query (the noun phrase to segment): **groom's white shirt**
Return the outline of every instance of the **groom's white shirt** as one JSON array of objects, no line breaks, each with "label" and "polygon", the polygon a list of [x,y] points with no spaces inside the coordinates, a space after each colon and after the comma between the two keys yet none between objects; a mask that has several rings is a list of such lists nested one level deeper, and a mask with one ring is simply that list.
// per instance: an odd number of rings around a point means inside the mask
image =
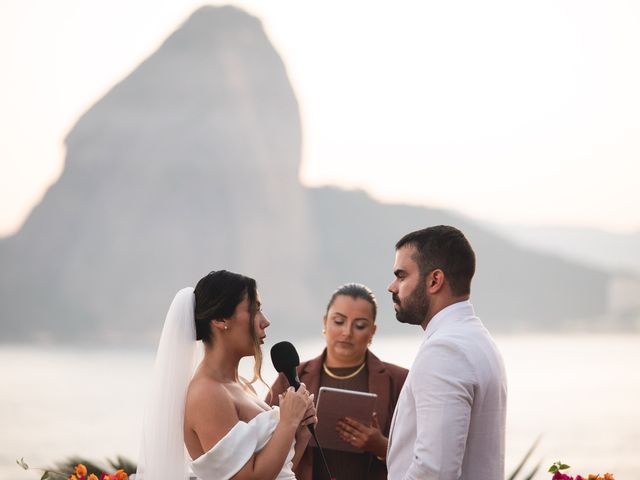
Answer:
[{"label": "groom's white shirt", "polygon": [[427,480],[503,480],[507,386],[503,361],[489,333],[476,315],[469,300],[450,305],[434,316],[428,324],[421,344],[400,395],[392,421],[387,456],[388,480],[414,479]]}]

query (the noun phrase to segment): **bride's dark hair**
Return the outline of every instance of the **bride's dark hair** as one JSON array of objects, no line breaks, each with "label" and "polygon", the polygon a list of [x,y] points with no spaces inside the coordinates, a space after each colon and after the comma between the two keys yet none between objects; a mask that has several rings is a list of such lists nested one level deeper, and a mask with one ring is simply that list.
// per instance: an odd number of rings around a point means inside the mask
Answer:
[{"label": "bride's dark hair", "polygon": [[262,378],[260,373],[262,361],[262,352],[260,346],[260,340],[256,335],[254,318],[258,310],[257,303],[257,285],[254,279],[240,274],[223,270],[210,272],[198,282],[194,290],[195,300],[195,317],[196,339],[201,340],[208,345],[212,345],[213,337],[210,321],[217,319],[226,319],[233,315],[237,306],[242,302],[246,295],[249,301],[249,311],[250,315],[249,332],[254,345],[254,355],[255,361],[254,376],[250,383]]}]

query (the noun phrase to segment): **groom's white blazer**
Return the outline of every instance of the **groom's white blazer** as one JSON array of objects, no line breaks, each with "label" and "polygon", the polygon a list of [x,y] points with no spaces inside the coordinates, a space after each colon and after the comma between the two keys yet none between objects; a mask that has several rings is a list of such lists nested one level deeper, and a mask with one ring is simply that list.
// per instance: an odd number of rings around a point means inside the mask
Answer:
[{"label": "groom's white blazer", "polygon": [[448,306],[433,317],[426,327],[423,340],[400,395],[393,417],[389,439],[387,459],[389,480],[413,479],[464,480],[504,480],[504,454],[507,387],[503,361],[489,333],[475,314],[471,302],[465,301]]}]

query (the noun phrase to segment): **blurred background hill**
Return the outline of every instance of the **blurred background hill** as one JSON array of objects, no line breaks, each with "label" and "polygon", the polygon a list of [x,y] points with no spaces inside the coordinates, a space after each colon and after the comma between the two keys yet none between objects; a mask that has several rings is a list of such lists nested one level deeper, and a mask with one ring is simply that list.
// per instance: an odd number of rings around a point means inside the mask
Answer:
[{"label": "blurred background hill", "polygon": [[640,231],[625,233],[615,233],[589,228],[583,228],[564,226],[550,226],[496,225],[495,228],[501,233],[524,246],[550,252],[556,252],[565,257],[603,269],[616,272],[625,272],[635,275],[640,274]]},{"label": "blurred background hill", "polygon": [[298,104],[284,65],[257,19],[234,7],[203,7],[196,11],[159,48],[84,113],[67,136],[64,171],[16,234],[0,240],[0,324],[2,341],[69,341],[89,338],[104,341],[155,341],[173,293],[185,285],[192,285],[211,269],[228,268],[257,278],[275,336],[316,336],[327,297],[341,283],[355,281],[369,284],[381,300],[381,335],[398,331],[386,290],[391,277],[395,241],[408,231],[433,224],[452,224],[466,232],[478,254],[478,271],[473,287],[473,301],[488,326],[494,331],[583,330],[638,330],[640,313],[640,260],[638,256],[638,234],[614,237],[595,231],[537,229],[481,223],[457,211],[379,202],[363,191],[326,187],[304,187],[300,180],[302,128]]}]

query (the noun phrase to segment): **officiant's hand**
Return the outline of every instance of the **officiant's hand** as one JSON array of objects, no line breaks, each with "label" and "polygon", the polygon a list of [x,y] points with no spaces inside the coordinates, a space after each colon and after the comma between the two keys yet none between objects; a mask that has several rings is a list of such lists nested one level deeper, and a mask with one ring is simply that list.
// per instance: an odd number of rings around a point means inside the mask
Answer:
[{"label": "officiant's hand", "polygon": [[352,418],[346,417],[337,422],[336,429],[341,439],[356,448],[371,452],[379,458],[384,458],[386,455],[388,440],[382,433],[379,427],[376,413],[373,413],[371,426],[367,426]]}]

